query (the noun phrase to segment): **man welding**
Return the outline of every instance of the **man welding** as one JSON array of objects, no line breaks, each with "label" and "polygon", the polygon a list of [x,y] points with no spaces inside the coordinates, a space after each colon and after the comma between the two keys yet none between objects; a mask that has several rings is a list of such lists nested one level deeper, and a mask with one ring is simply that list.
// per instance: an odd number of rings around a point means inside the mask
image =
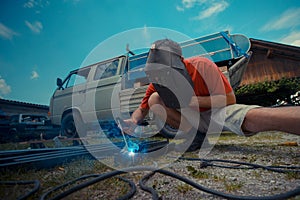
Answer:
[{"label": "man welding", "polygon": [[[188,152],[198,150],[206,140],[206,134],[211,131],[213,127],[220,126],[222,130],[230,131],[243,136],[251,136],[259,132],[276,130],[294,134],[300,134],[300,107],[282,107],[274,108],[262,107],[255,105],[246,105],[236,104],[236,100],[234,92],[230,84],[224,75],[213,62],[206,58],[202,57],[194,57],[186,59],[182,58],[182,50],[179,44],[169,39],[163,39],[154,42],[150,48],[145,70],[150,82],[139,108],[134,111],[130,119],[123,120],[127,125],[125,132],[129,132],[142,122],[150,110],[169,125],[183,131],[177,133],[178,138],[184,138],[190,141],[187,150]],[[215,124],[212,127],[211,122]]]}]

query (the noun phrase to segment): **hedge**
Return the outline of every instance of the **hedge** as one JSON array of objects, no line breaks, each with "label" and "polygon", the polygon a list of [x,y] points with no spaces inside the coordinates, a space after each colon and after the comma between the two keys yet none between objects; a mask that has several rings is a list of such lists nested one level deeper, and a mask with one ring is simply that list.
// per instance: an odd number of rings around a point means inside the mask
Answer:
[{"label": "hedge", "polygon": [[295,78],[283,78],[277,81],[266,81],[254,84],[245,85],[237,88],[235,92],[237,100],[237,103],[248,104],[252,105],[252,104],[264,106],[272,106],[276,105],[278,100],[285,101],[289,104],[293,104],[292,100],[291,100],[290,96],[300,90],[300,77]]}]

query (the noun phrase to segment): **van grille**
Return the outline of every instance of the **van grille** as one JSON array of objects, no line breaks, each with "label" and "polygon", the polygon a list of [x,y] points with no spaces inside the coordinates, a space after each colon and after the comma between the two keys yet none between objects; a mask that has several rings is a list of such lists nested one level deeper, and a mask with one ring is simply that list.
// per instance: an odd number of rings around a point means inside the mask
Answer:
[{"label": "van grille", "polygon": [[144,97],[146,90],[148,86],[146,86],[148,85],[137,88],[133,88],[122,90],[120,93],[120,105],[121,113],[125,113],[132,112],[139,107],[140,104],[143,97]]}]

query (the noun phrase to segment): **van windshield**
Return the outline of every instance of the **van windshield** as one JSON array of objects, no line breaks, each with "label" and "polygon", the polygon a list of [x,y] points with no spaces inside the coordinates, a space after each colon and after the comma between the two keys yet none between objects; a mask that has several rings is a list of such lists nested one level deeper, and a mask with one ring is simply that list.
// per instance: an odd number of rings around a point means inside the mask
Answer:
[{"label": "van windshield", "polygon": [[86,83],[87,79],[90,69],[91,68],[84,68],[86,69],[81,69],[73,73],[69,76],[65,82],[65,88],[73,87],[73,86],[82,84]]}]

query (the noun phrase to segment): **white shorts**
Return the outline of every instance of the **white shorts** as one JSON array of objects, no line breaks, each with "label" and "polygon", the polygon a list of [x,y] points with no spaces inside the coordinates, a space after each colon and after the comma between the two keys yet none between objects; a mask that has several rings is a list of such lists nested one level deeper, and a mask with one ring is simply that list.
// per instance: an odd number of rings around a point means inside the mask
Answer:
[{"label": "white shorts", "polygon": [[200,120],[199,117],[199,112],[191,109],[182,109],[183,114],[194,127],[198,126],[198,130],[201,132],[214,133],[224,131],[229,131],[241,136],[245,136],[245,133],[243,132],[241,127],[244,121],[245,117],[247,113],[250,109],[258,108],[261,106],[253,105],[233,104],[222,108],[205,111],[200,113]]}]

